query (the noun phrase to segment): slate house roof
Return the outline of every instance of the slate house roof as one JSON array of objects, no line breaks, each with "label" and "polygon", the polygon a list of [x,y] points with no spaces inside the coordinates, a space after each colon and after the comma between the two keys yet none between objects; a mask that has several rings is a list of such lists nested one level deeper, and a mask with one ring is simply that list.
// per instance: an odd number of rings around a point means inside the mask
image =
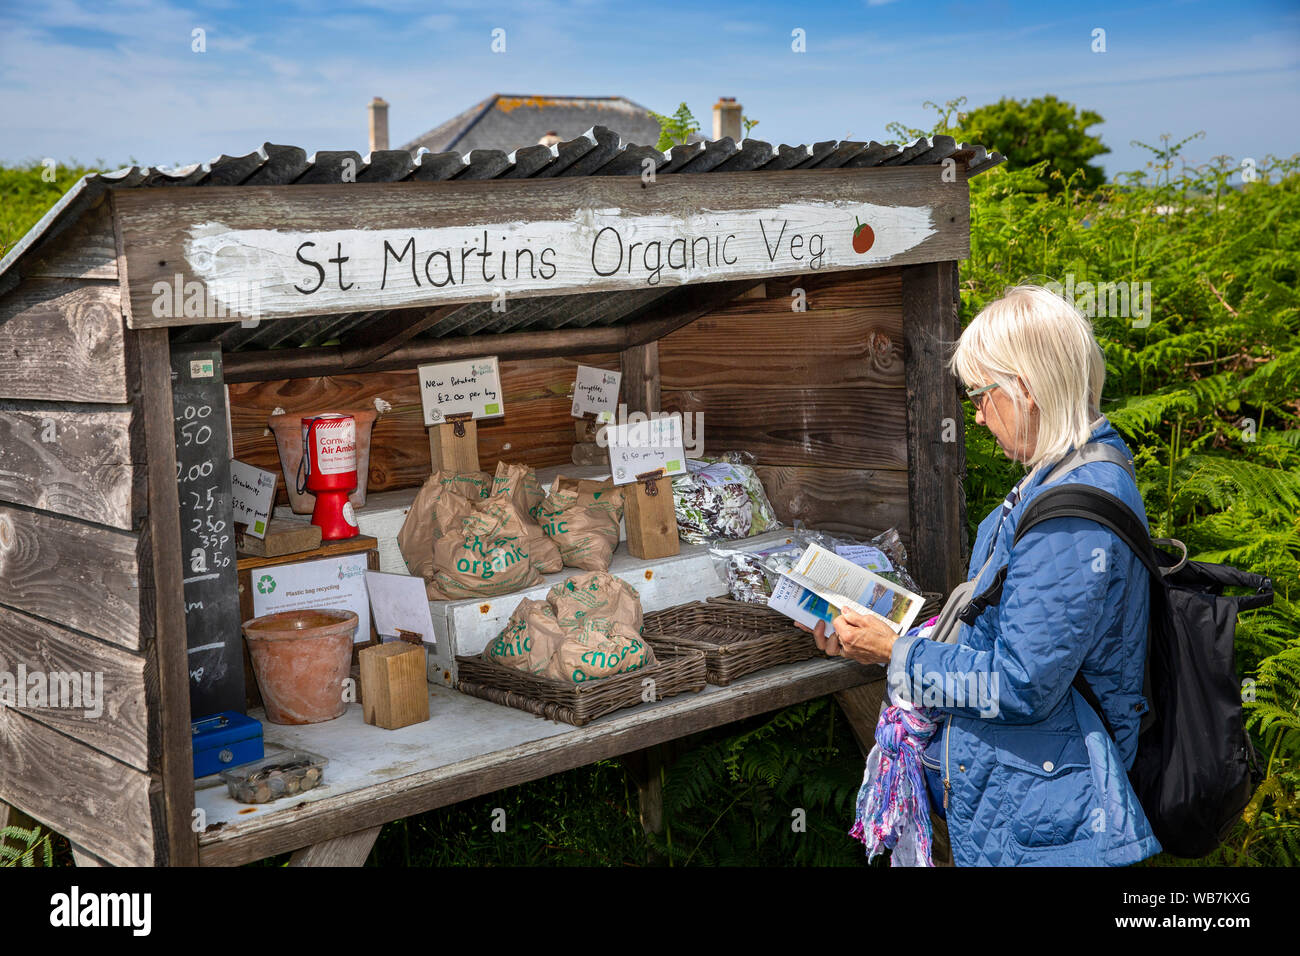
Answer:
[{"label": "slate house roof", "polygon": [[[477,149],[498,149],[508,152],[521,147],[534,146],[546,133],[554,131],[562,141],[572,140],[597,125],[617,129],[627,142],[655,144],[659,138],[659,126],[645,107],[621,96],[594,97],[498,94],[484,100],[406,144],[403,149],[414,153],[422,147],[436,153],[454,149],[462,154]],[[691,142],[701,140],[700,136],[692,136]]]}]

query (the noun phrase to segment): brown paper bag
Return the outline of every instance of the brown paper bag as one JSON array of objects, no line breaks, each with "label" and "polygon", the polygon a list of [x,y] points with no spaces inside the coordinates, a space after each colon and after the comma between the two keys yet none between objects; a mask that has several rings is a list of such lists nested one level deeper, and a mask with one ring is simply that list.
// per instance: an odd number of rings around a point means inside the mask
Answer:
[{"label": "brown paper bag", "polygon": [[532,468],[524,464],[499,462],[492,490],[492,498],[502,497],[512,502],[523,517],[528,540],[528,551],[534,567],[542,573],[554,573],[563,569],[563,562],[558,547],[542,530],[535,517],[538,508],[543,498],[543,491]]},{"label": "brown paper bag", "polygon": [[619,526],[623,512],[623,493],[609,481],[601,482],[557,477],[551,491],[539,508],[539,520],[544,532],[558,545],[564,565],[589,570],[607,570],[619,540]]},{"label": "brown paper bag", "polygon": [[[423,484],[416,496],[397,535],[398,545],[410,573],[428,579],[433,577],[433,542],[441,533],[440,524],[436,517],[436,506],[445,491],[453,491],[456,497],[464,501],[477,501],[486,497],[492,479],[484,472],[454,474],[435,471]],[[469,514],[466,508],[460,516]]]},{"label": "brown paper bag", "polygon": [[591,621],[579,628],[565,630],[565,639],[551,659],[546,674],[556,679],[579,683],[636,670],[655,662],[652,649],[633,631],[621,623],[604,628],[599,622]]},{"label": "brown paper bag", "polygon": [[[451,598],[490,596],[504,594],[541,583],[541,577],[529,560],[526,531],[522,516],[508,500],[500,498],[483,502],[463,519],[459,533],[450,528],[434,543],[435,574],[432,582],[439,591]],[[453,496],[445,495],[439,502],[439,510]]]},{"label": "brown paper bag", "polygon": [[429,579],[433,573],[433,546],[435,521],[434,508],[443,491],[443,487],[436,472],[420,488],[397,535],[397,542],[408,570],[411,574]]},{"label": "brown paper bag", "polygon": [[503,494],[509,495],[524,512],[535,520],[537,509],[544,497],[545,493],[532,467],[522,463],[509,463],[499,460],[489,496],[493,497]]},{"label": "brown paper bag", "polygon": [[554,608],[560,624],[567,629],[581,628],[589,622],[602,622],[610,626],[618,623],[634,634],[640,634],[642,627],[642,610],[638,591],[629,583],[604,571],[594,571],[586,574],[575,576],[551,588],[546,599]]},{"label": "brown paper bag", "polygon": [[482,655],[485,659],[529,673],[543,675],[548,671],[552,658],[565,639],[565,634],[556,617],[554,609],[545,601],[523,599],[512,614],[505,628],[497,638],[488,644]]}]

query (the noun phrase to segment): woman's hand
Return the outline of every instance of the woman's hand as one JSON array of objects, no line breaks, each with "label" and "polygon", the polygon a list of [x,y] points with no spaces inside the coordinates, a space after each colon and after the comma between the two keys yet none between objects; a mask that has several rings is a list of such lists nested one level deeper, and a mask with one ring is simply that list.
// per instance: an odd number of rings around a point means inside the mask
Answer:
[{"label": "woman's hand", "polygon": [[818,647],[829,656],[843,656],[864,664],[883,664],[889,661],[893,646],[898,636],[890,627],[874,616],[860,614],[846,607],[832,622],[833,634],[827,637],[825,622],[818,622],[816,629],[812,630],[801,624],[797,624],[800,628],[813,634]]}]

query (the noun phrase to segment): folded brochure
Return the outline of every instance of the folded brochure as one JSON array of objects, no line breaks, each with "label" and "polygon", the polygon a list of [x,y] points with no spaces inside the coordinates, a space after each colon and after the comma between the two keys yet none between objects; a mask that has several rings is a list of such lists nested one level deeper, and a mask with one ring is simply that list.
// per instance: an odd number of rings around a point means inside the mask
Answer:
[{"label": "folded brochure", "polygon": [[826,633],[834,634],[831,622],[845,607],[865,616],[876,616],[899,635],[905,633],[917,616],[924,601],[922,597],[816,544],[809,546],[790,571],[781,574],[768,601],[769,606],[809,628],[814,628],[819,620],[827,623]]}]

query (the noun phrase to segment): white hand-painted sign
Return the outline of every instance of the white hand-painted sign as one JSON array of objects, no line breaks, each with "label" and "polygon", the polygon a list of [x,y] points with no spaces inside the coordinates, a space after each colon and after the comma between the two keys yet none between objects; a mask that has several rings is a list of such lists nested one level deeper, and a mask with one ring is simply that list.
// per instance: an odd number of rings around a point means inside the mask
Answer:
[{"label": "white hand-painted sign", "polygon": [[231,460],[231,484],[234,521],[246,525],[248,534],[259,539],[264,539],[274,498],[277,480],[277,473],[263,470],[238,460]]},{"label": "white hand-painted sign", "polygon": [[443,423],[448,415],[469,412],[473,419],[504,417],[504,410],[498,360],[495,355],[471,360],[418,366],[418,370],[425,426]]},{"label": "white hand-painted sign", "polygon": [[938,232],[930,206],[881,205],[855,200],[789,202],[769,207],[635,215],[617,207],[579,209],[572,220],[509,221],[429,228],[302,231],[265,228],[233,228],[215,220],[190,226],[182,250],[192,274],[206,283],[208,299],[236,313],[253,301],[263,317],[350,310],[355,304],[382,301],[386,307],[491,298],[501,293],[542,294],[610,288],[636,288],[869,266],[888,262]]},{"label": "white hand-painted sign", "polygon": [[683,443],[682,417],[679,412],[665,416],[631,421],[606,427],[605,433],[609,451],[612,477],[616,486],[636,481],[638,475],[661,469],[665,476],[684,474],[686,458]]},{"label": "white hand-painted sign", "polygon": [[611,422],[617,409],[622,372],[580,365],[577,368],[571,416],[579,418],[588,413],[595,414],[598,422]]}]

